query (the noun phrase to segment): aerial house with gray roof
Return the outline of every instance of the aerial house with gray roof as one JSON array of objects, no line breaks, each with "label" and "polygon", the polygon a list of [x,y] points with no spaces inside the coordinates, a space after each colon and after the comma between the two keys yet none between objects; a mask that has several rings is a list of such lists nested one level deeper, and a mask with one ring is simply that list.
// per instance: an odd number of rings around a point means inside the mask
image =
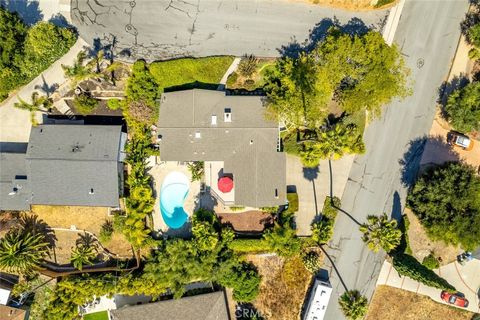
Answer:
[{"label": "aerial house with gray roof", "polygon": [[119,207],[119,202],[123,181],[123,173],[124,145],[126,141],[126,134],[121,132],[121,126],[67,125],[41,125],[32,128],[26,153],[0,153],[0,210],[28,210],[31,205],[59,205],[78,206]]},{"label": "aerial house with gray roof", "polygon": [[279,124],[265,119],[265,109],[261,96],[239,96],[227,95],[221,91],[194,89],[182,91],[164,93],[161,102],[158,130],[161,160],[182,162],[205,161],[205,182],[213,196],[225,205],[232,205],[254,207],[262,207],[282,205],[286,203],[286,158],[284,153],[279,151]]}]

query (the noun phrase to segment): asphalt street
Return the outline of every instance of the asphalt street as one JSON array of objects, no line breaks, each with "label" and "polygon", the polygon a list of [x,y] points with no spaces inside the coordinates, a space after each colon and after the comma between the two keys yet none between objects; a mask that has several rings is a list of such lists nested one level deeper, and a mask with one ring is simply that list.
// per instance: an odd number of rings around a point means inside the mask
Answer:
[{"label": "asphalt street", "polygon": [[[429,132],[434,116],[438,88],[446,78],[458,41],[460,33],[459,24],[468,8],[467,0],[431,1],[417,1],[407,0],[401,16],[394,40],[398,45],[411,71],[413,95],[400,102],[395,102],[387,106],[382,117],[368,126],[365,135],[367,150],[366,154],[355,159],[342,200],[342,208],[360,223],[365,222],[367,215],[378,215],[384,212],[398,218],[403,211],[407,187],[403,182],[415,174],[422,150],[423,143],[410,143],[424,136]],[[358,289],[370,299],[386,254],[375,254],[369,251],[363,243],[356,223],[346,215],[339,213],[335,227],[334,238],[328,250],[348,289]],[[338,298],[344,291],[338,276],[330,268],[329,273],[334,292],[330,301],[325,319],[330,320],[344,319],[337,302]],[[405,173],[403,159],[407,164]]]},{"label": "asphalt street", "polygon": [[111,43],[115,38],[115,47],[123,60],[142,58],[149,60],[166,59],[183,56],[234,55],[239,56],[252,53],[258,56],[278,56],[280,48],[294,41],[302,42],[311,37],[316,39],[325,32],[336,18],[340,24],[348,24],[350,30],[357,29],[364,25],[368,27],[373,26],[379,28],[383,25],[388,11],[384,10],[365,12],[344,11],[312,5],[298,1],[273,0],[136,0],[130,1],[102,0],[72,0],[71,15],[73,23],[78,29],[82,38],[92,44],[96,38],[103,43]]}]

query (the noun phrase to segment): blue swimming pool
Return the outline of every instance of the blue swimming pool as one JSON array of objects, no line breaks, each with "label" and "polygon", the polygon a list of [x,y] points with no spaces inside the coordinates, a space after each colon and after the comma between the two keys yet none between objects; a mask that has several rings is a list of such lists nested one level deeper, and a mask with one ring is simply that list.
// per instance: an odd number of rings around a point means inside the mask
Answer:
[{"label": "blue swimming pool", "polygon": [[183,208],[184,203],[189,191],[189,180],[183,173],[177,172],[172,172],[167,175],[162,184],[160,195],[160,210],[163,219],[168,226],[173,229],[177,229],[182,227],[188,219],[188,215]]}]

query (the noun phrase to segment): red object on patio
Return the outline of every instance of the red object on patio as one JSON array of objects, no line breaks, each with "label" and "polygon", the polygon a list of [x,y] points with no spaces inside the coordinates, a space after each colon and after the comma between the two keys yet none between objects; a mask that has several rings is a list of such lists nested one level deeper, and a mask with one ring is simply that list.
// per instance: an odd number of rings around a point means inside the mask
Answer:
[{"label": "red object on patio", "polygon": [[233,188],[234,184],[232,178],[231,178],[227,176],[220,178],[218,181],[218,188],[221,192],[226,193],[230,192]]}]

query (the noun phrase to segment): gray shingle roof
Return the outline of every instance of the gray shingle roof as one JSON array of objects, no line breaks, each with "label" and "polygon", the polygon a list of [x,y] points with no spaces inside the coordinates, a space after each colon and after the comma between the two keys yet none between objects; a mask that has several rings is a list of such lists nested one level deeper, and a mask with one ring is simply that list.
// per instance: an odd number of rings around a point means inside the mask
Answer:
[{"label": "gray shingle roof", "polygon": [[0,153],[0,209],[5,210],[28,210],[30,206],[31,193],[27,178],[27,173],[24,153]]},{"label": "gray shingle roof", "polygon": [[223,292],[216,292],[214,293],[205,294],[174,300],[170,300],[134,306],[126,307],[111,311],[112,320],[229,320],[227,306]]},{"label": "gray shingle roof", "polygon": [[[280,205],[285,203],[286,191],[286,159],[283,153],[277,152],[278,134],[278,124],[272,121],[265,120],[265,109],[262,102],[262,98],[257,96],[226,96],[224,92],[194,89],[190,90],[166,93],[162,97],[159,121],[159,133],[162,137],[160,144],[160,154],[163,161],[224,161],[224,173],[233,173],[235,184],[235,204],[256,207]],[[231,112],[231,122],[224,122],[225,109]],[[216,124],[212,124],[212,116],[216,116]]]},{"label": "gray shingle roof", "polygon": [[[120,126],[62,125],[42,125],[32,128],[26,153],[0,153],[0,210],[28,210],[31,204],[93,206],[118,207],[119,203],[119,177],[122,167],[119,162],[120,152],[125,142]],[[15,187],[17,193],[13,193]]]},{"label": "gray shingle roof", "polygon": [[26,157],[29,181],[32,193],[32,204],[59,205],[99,206],[115,207],[119,205],[119,156],[121,136],[121,126],[65,125],[41,125],[32,128]]}]

